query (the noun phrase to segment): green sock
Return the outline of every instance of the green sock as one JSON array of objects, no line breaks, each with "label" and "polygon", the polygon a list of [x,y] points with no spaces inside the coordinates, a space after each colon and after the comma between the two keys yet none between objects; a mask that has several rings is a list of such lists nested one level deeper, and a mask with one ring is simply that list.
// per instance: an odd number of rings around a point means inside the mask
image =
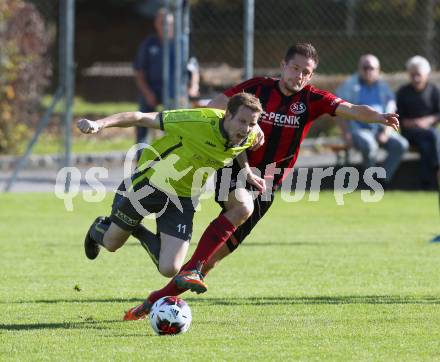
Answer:
[{"label": "green sock", "polygon": [[143,225],[139,224],[133,231],[132,236],[138,239],[141,244],[148,253],[151,258],[157,267],[158,266],[160,253],[161,244],[160,237],[150,231]]}]

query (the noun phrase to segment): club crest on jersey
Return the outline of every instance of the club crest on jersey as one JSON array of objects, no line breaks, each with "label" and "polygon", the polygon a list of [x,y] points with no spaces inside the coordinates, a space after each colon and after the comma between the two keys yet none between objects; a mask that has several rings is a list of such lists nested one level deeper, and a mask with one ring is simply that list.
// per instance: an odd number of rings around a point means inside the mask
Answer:
[{"label": "club crest on jersey", "polygon": [[290,105],[290,110],[292,113],[297,115],[300,114],[304,113],[306,110],[306,105],[302,102],[295,102]]}]

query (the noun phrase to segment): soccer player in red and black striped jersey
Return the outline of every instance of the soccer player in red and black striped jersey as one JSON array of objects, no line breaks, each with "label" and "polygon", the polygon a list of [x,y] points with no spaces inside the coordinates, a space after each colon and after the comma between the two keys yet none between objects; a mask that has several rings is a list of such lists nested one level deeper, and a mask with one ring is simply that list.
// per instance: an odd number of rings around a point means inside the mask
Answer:
[{"label": "soccer player in red and black striped jersey", "polygon": [[[126,319],[135,319],[148,313],[149,305],[163,296],[180,294],[189,289],[198,293],[206,291],[207,287],[203,280],[204,275],[220,260],[235,250],[269,209],[274,199],[274,191],[294,165],[297,158],[301,142],[305,137],[313,121],[323,114],[335,115],[347,119],[353,119],[370,123],[380,123],[395,129],[399,127],[398,115],[393,113],[379,113],[369,106],[351,104],[326,91],[315,88],[309,84],[314,71],[318,64],[318,56],[314,47],[307,43],[299,43],[289,48],[281,64],[281,75],[280,79],[268,78],[253,78],[227,90],[209,103],[208,107],[224,109],[230,97],[240,92],[248,92],[260,99],[264,112],[258,122],[265,135],[265,144],[256,151],[247,151],[247,159],[240,163],[233,161],[231,182],[227,186],[225,201],[221,201],[224,188],[221,184],[222,176],[219,171],[217,181],[216,200],[221,204],[223,211],[236,218],[230,222],[238,227],[231,228],[214,220],[206,230],[189,262],[182,267],[182,271],[164,288],[152,293],[143,304],[130,310],[126,315]],[[246,168],[247,178],[246,187],[240,187],[239,173],[242,168]],[[265,191],[267,185],[267,192],[253,200],[250,190],[254,187],[261,192]],[[249,167],[256,167],[261,173],[261,177],[253,172]]]},{"label": "soccer player in red and black striped jersey", "polygon": [[[238,162],[233,164],[232,180],[227,201],[221,203],[223,210],[241,209],[243,213],[250,212],[247,219],[233,234],[225,244],[205,264],[202,271],[206,274],[218,260],[234,251],[251,231],[271,206],[274,198],[273,192],[281,183],[284,178],[292,169],[297,159],[301,143],[306,136],[311,126],[312,122],[323,114],[336,115],[344,119],[354,119],[370,123],[381,123],[396,129],[400,126],[396,114],[392,113],[382,114],[365,105],[355,105],[347,102],[327,91],[318,89],[309,84],[314,71],[318,64],[318,55],[316,50],[310,43],[298,43],[288,49],[284,58],[281,62],[281,78],[256,77],[228,89],[210,102],[210,107],[223,109],[232,95],[243,91],[253,94],[260,99],[264,111],[260,117],[259,124],[264,133],[266,143],[256,151],[247,152],[248,161],[245,166],[248,170],[248,184],[258,188],[261,183],[261,178],[252,172],[248,167],[254,167],[258,169],[267,184],[268,191],[272,193],[271,197],[258,197],[250,202],[251,197],[237,199],[234,185],[237,178]],[[217,180],[217,200],[219,200],[219,188],[221,173]]]}]

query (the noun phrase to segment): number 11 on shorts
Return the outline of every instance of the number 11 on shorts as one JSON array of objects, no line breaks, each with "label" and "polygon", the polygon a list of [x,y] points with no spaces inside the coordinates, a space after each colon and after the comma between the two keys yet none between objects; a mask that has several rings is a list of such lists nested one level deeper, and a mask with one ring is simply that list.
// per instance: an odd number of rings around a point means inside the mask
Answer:
[{"label": "number 11 on shorts", "polygon": [[177,227],[179,233],[181,233],[185,234],[186,230],[186,224],[178,224]]}]

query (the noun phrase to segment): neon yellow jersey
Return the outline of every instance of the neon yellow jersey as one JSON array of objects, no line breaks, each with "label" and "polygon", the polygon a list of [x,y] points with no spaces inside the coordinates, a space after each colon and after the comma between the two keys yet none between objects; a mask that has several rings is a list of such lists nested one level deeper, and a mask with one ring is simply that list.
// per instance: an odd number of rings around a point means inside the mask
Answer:
[{"label": "neon yellow jersey", "polygon": [[240,145],[228,147],[228,140],[223,128],[224,111],[207,108],[165,111],[160,114],[161,120],[161,129],[165,130],[165,135],[143,150],[138,165],[140,173],[133,181],[133,186],[147,177],[152,185],[166,192],[183,197],[191,197],[199,195],[208,177],[217,170],[229,164],[234,157],[254,144],[257,136],[255,132],[251,132],[245,141]]}]

